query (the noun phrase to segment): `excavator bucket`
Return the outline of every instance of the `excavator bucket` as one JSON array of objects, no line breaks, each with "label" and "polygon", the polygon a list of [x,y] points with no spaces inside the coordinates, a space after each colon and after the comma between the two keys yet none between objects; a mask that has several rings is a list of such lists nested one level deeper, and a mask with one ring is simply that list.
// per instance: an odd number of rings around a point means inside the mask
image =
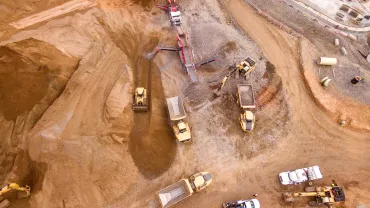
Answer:
[{"label": "excavator bucket", "polygon": [[290,192],[284,192],[283,195],[284,201],[287,202],[293,202],[294,201],[294,197],[292,193]]},{"label": "excavator bucket", "polygon": [[28,197],[29,195],[30,197],[30,192],[18,192],[17,195],[18,200],[19,199]]},{"label": "excavator bucket", "polygon": [[25,186],[23,189],[24,189],[23,191],[19,191],[17,194],[17,198],[19,199],[29,197],[27,196],[31,196],[30,195],[31,188],[29,186]]}]

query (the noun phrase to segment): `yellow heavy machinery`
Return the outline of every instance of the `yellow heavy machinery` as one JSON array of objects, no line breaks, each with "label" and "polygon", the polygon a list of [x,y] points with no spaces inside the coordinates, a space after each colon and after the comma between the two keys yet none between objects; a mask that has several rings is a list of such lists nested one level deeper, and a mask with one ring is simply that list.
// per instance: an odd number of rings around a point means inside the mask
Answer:
[{"label": "yellow heavy machinery", "polygon": [[245,79],[246,77],[249,73],[255,69],[256,65],[256,62],[251,58],[249,57],[247,58],[238,64],[236,65],[230,66],[231,71],[230,72],[230,73],[225,76],[221,82],[220,86],[214,91],[214,93],[216,96],[220,96],[221,92],[221,90],[225,85],[228,80],[236,73],[238,79],[240,75],[243,75]]},{"label": "yellow heavy machinery", "polygon": [[240,107],[241,112],[239,118],[239,122],[241,127],[243,131],[248,132],[249,132],[253,131],[255,123],[255,114],[254,112],[256,108],[255,99],[252,85],[246,84],[240,84],[237,86],[238,90],[237,97],[237,102]]},{"label": "yellow heavy machinery", "polygon": [[[19,191],[18,194],[18,199],[24,198],[30,196],[30,194],[31,188],[28,186],[27,185],[23,187],[20,186],[16,183],[10,183],[4,187],[0,189],[0,201],[4,194],[5,194],[12,191],[12,190]],[[0,202],[0,208],[5,208],[10,206],[10,202],[6,199]]]},{"label": "yellow heavy machinery", "polygon": [[192,137],[191,136],[191,130],[188,123],[183,120],[186,118],[186,114],[183,102],[181,97],[179,96],[174,96],[176,97],[166,98],[168,110],[170,118],[174,133],[178,141],[182,143],[186,143],[190,141]]},{"label": "yellow heavy machinery", "polygon": [[345,201],[345,195],[343,189],[339,186],[333,180],[333,184],[330,186],[325,186],[323,187],[319,186],[315,187],[311,186],[305,188],[305,192],[287,192],[283,193],[284,200],[287,202],[293,202],[295,199],[295,197],[312,197],[315,199],[309,202],[310,207],[311,206],[317,206],[324,205],[328,207],[328,208],[332,208],[341,203]]},{"label": "yellow heavy machinery", "polygon": [[146,89],[142,87],[137,87],[139,88],[136,88],[134,96],[133,109],[135,111],[147,111],[148,109],[148,104],[147,93]]},{"label": "yellow heavy machinery", "polygon": [[237,65],[236,66],[236,70],[241,74],[244,76],[245,76],[249,73],[255,69],[256,65],[256,62],[251,58],[249,57],[247,58],[243,61]]}]

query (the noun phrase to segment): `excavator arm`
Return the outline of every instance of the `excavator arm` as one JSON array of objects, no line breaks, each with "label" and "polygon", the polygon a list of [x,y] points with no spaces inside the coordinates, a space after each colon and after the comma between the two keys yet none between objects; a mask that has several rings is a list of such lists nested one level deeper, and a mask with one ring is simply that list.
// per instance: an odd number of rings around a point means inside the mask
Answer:
[{"label": "excavator arm", "polygon": [[28,186],[27,185],[23,187],[20,186],[16,183],[11,183],[9,184],[4,187],[0,189],[0,196],[2,196],[4,194],[9,192],[10,191],[14,190],[24,192],[24,194],[20,197],[22,198],[27,197],[31,194],[30,193],[31,188]]}]

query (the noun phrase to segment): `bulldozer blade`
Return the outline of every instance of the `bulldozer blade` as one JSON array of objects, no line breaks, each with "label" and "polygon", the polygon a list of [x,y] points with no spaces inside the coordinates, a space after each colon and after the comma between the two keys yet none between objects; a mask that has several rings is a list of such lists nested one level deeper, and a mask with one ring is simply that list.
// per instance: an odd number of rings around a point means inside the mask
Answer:
[{"label": "bulldozer blade", "polygon": [[135,105],[137,106],[133,106],[133,111],[138,112],[144,112],[148,111],[148,106],[142,105]]}]

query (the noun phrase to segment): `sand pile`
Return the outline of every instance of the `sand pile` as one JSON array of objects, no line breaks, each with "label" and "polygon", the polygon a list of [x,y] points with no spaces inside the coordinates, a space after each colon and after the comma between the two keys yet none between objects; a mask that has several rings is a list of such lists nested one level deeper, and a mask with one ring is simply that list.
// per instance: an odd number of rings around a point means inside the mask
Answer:
[{"label": "sand pile", "polygon": [[[0,47],[0,121],[0,130],[2,137],[0,141],[0,156],[2,159],[2,168],[0,174],[0,181],[5,180],[9,171],[14,167],[15,160],[18,152],[23,151],[28,131],[33,127],[41,116],[60,94],[64,88],[69,79],[75,71],[79,63],[79,59],[64,54],[53,46],[45,42],[31,38]],[[15,180],[20,179],[13,175],[8,177],[9,180]],[[21,158],[27,158],[27,155],[20,155]]]}]

